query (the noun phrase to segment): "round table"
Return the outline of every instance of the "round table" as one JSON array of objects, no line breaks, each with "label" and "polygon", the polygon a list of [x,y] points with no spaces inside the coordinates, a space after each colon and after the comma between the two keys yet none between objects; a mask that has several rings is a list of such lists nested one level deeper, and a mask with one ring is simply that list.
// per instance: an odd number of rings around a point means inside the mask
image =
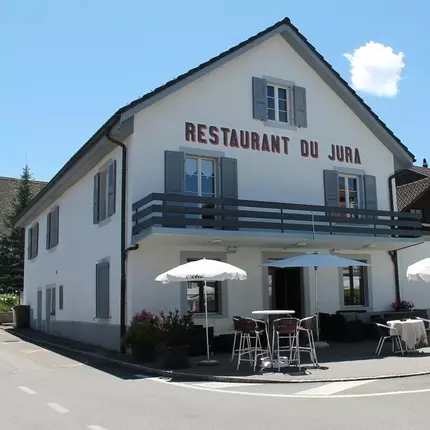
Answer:
[{"label": "round table", "polygon": [[[271,316],[294,315],[295,311],[293,310],[256,310],[251,312],[254,315],[259,315],[266,316],[266,332],[268,348],[269,353],[270,363],[264,365],[265,368],[270,367],[278,367],[278,363],[273,360],[273,353],[271,350],[271,345],[270,341],[272,332],[271,328],[270,319]],[[281,368],[287,366],[287,364],[281,364]]]}]

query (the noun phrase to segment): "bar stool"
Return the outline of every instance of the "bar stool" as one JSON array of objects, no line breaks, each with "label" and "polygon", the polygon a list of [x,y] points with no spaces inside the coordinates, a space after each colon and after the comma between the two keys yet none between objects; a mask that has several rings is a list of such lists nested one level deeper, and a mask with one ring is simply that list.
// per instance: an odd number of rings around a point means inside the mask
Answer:
[{"label": "bar stool", "polygon": [[[267,355],[267,350],[262,347],[261,339],[266,332],[265,321],[259,321],[249,318],[240,318],[238,322],[238,328],[240,332],[240,337],[239,350],[237,356],[238,356],[237,369],[238,370],[242,361],[248,361],[255,372],[258,358]],[[252,341],[255,341],[254,346],[252,345]],[[247,358],[243,357],[247,356]]]},{"label": "bar stool", "polygon": [[231,357],[230,361],[233,361],[235,356],[238,355],[239,349],[240,348],[236,348],[236,347],[238,336],[240,341],[241,330],[240,332],[240,326],[239,322],[241,318],[240,316],[234,316],[233,319],[234,331],[234,335],[232,351]]},{"label": "bar stool", "polygon": [[308,346],[299,346],[299,352],[306,352],[310,354],[310,357],[314,367],[318,367],[319,365],[317,358],[315,345],[313,332],[316,328],[316,320],[317,316],[314,315],[309,317],[304,318],[299,321],[298,328],[299,336],[301,332],[302,333],[307,336]]},{"label": "bar stool", "polygon": [[[278,364],[278,371],[280,371],[280,353],[284,351],[289,353],[288,363],[297,362],[299,368],[300,370],[300,354],[298,353],[299,345],[299,334],[298,329],[299,323],[299,319],[290,317],[273,320],[272,351],[276,352]],[[288,345],[281,348],[280,343],[280,339],[288,339]],[[276,350],[275,347],[275,337],[276,339]]]}]

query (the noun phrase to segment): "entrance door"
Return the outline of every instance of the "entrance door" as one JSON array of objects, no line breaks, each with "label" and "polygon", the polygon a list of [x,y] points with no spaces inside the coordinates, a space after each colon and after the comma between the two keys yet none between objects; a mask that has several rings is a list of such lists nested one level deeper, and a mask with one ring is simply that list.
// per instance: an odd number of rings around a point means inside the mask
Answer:
[{"label": "entrance door", "polygon": [[46,288],[46,292],[45,309],[45,331],[50,334],[51,326],[50,328],[51,312],[51,305],[52,307],[51,300],[51,288]]},{"label": "entrance door", "polygon": [[41,330],[42,328],[42,290],[38,290],[37,293],[37,330]]},{"label": "entrance door", "polygon": [[286,309],[295,311],[294,317],[301,318],[303,317],[302,305],[303,301],[302,272],[302,268],[290,268],[278,269],[272,268],[273,290],[273,299],[272,307],[279,310]]}]

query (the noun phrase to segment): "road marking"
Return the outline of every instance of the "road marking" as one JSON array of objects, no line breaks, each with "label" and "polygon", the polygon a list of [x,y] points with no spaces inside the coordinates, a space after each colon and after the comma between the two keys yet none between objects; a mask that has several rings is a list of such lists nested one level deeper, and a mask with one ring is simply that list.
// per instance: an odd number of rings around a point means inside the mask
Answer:
[{"label": "road marking", "polygon": [[74,363],[70,364],[64,364],[57,366],[60,367],[75,367],[82,366],[85,364],[83,363]]},{"label": "road marking", "polygon": [[20,351],[26,354],[30,354],[40,352],[47,351],[43,349],[35,349],[31,350],[26,350]]},{"label": "road marking", "polygon": [[400,395],[430,393],[430,388],[426,389],[409,390],[373,393],[357,394],[345,394],[323,395],[310,395],[288,394],[263,393],[240,391],[236,391],[201,387],[197,385],[191,385],[183,383],[166,381],[159,379],[158,380],[152,379],[155,382],[168,384],[174,386],[191,389],[203,391],[227,394],[235,394],[244,396],[278,398],[284,398],[319,399],[323,398],[328,399],[351,398],[357,398],[378,397]]},{"label": "road marking", "polygon": [[163,376],[157,377],[151,377],[147,375],[140,374],[136,374],[133,376],[137,379],[140,379],[156,381],[165,381],[167,382],[171,380],[171,378],[169,377],[161,377]]},{"label": "road marking", "polygon": [[51,408],[57,412],[62,414],[70,412],[68,409],[56,403],[48,403],[47,405]]},{"label": "road marking", "polygon": [[106,428],[98,426],[99,425],[88,425],[87,427],[88,429],[97,430],[107,430]]},{"label": "road marking", "polygon": [[264,384],[252,383],[234,383],[222,382],[213,381],[209,382],[192,384],[207,388],[215,388],[213,389],[220,388],[229,388],[251,386],[259,386]]},{"label": "road marking", "polygon": [[33,395],[37,394],[37,392],[25,386],[18,386],[18,390],[19,389],[28,394]]},{"label": "road marking", "polygon": [[352,381],[338,382],[328,383],[318,387],[306,390],[296,393],[296,395],[301,395],[305,396],[312,395],[330,395],[346,390],[366,384],[375,381],[371,380],[365,380],[361,381]]}]

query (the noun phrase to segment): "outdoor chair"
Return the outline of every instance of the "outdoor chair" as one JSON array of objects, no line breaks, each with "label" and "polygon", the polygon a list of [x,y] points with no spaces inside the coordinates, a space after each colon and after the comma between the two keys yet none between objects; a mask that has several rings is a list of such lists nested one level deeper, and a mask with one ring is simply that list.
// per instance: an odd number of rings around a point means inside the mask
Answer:
[{"label": "outdoor chair", "polygon": [[308,342],[308,346],[299,346],[299,352],[306,352],[310,354],[311,361],[315,367],[319,366],[317,358],[315,345],[313,331],[316,330],[316,321],[317,315],[312,315],[314,316],[307,317],[300,320],[298,324],[298,334],[303,333],[307,338]]},{"label": "outdoor chair", "polygon": [[392,352],[396,352],[394,347],[397,346],[399,351],[404,355],[404,351],[402,346],[402,342],[399,334],[396,329],[384,324],[378,323],[374,323],[377,327],[380,334],[380,337],[375,353],[378,357],[382,350],[385,340],[390,339],[392,343]]},{"label": "outdoor chair", "polygon": [[430,331],[430,320],[428,319],[427,319],[420,317],[417,316],[413,318],[415,318],[415,319],[423,321],[426,331]]},{"label": "outdoor chair", "polygon": [[[272,349],[273,353],[276,351],[278,366],[278,371],[280,371],[280,355],[282,351],[289,353],[289,357],[288,361],[290,365],[293,362],[297,362],[299,369],[300,367],[299,338],[299,319],[289,317],[287,318],[281,318],[273,321]],[[281,347],[280,342],[281,339],[287,339],[289,344],[285,347]],[[275,338],[276,340],[276,350],[275,347]]]},{"label": "outdoor chair", "polygon": [[238,337],[240,341],[240,337],[241,333],[240,328],[240,322],[239,324],[241,317],[239,316],[233,316],[234,334],[233,345],[232,349],[231,358],[230,362],[234,360],[234,357],[238,355],[239,349],[237,346],[237,343]]},{"label": "outdoor chair", "polygon": [[[240,336],[239,349],[237,355],[238,356],[237,369],[238,370],[242,361],[248,361],[255,371],[257,363],[259,357],[263,357],[268,355],[268,351],[264,348],[263,348],[261,340],[266,335],[266,326],[265,322],[249,318],[240,318],[237,326]],[[252,345],[252,341],[254,341],[254,345]]]}]

